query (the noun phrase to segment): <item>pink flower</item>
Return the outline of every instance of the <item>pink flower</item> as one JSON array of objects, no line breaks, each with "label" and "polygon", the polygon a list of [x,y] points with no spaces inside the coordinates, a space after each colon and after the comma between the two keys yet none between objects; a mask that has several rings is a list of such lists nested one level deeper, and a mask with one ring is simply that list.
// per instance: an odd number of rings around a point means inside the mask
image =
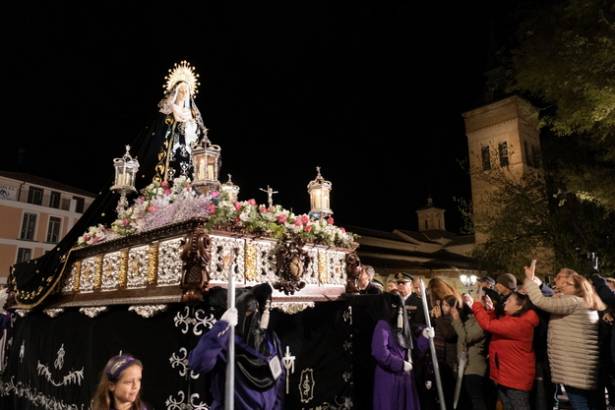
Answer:
[{"label": "pink flower", "polygon": [[346,232],[345,228],[341,227],[340,229],[343,233],[347,233]]},{"label": "pink flower", "polygon": [[288,218],[286,214],[281,214],[277,215],[276,219],[278,223],[282,224],[286,223]]},{"label": "pink flower", "polygon": [[267,211],[267,209],[265,205],[260,205],[259,208],[259,212],[262,213],[266,213]]},{"label": "pink flower", "polygon": [[327,219],[327,223],[331,225],[335,224],[334,223],[334,221],[333,217],[329,216]]},{"label": "pink flower", "polygon": [[127,219],[123,219],[122,222],[122,223],[124,226],[128,226],[130,223],[131,222]]},{"label": "pink flower", "polygon": [[250,199],[247,201],[249,205],[254,206],[256,206],[256,202],[255,199]]},{"label": "pink flower", "polygon": [[214,198],[215,198],[219,197],[220,193],[218,191],[214,191],[211,193],[211,197]]},{"label": "pink flower", "polygon": [[166,188],[170,187],[169,186],[169,184],[167,180],[163,180],[161,184],[161,187]]},{"label": "pink flower", "polygon": [[310,231],[311,233],[312,227],[311,223],[310,225],[305,225],[304,227],[304,231],[309,233]]},{"label": "pink flower", "polygon": [[215,214],[216,210],[216,208],[215,204],[210,203],[207,207],[207,211],[209,215]]},{"label": "pink flower", "polygon": [[302,226],[303,224],[303,219],[300,217],[299,217],[295,219],[294,224],[294,225],[298,226]]},{"label": "pink flower", "polygon": [[308,215],[304,214],[302,215],[301,216],[304,225],[308,224],[308,223],[310,219]]},{"label": "pink flower", "polygon": [[83,240],[86,241],[87,241],[91,238],[90,237],[88,234],[84,234],[83,236]]},{"label": "pink flower", "polygon": [[172,191],[171,189],[167,187],[168,188],[164,188],[164,195],[169,195],[173,192]]},{"label": "pink flower", "polygon": [[155,206],[151,205],[147,208],[147,212],[152,213],[153,213],[158,209]]},{"label": "pink flower", "polygon": [[241,203],[239,202],[235,202],[234,205],[236,211],[239,211],[242,207]]}]

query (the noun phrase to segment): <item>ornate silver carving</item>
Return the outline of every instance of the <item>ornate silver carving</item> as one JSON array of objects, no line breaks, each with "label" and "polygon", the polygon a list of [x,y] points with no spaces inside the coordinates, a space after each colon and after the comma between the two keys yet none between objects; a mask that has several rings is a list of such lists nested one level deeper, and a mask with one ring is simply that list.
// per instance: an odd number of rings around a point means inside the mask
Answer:
[{"label": "ornate silver carving", "polygon": [[15,313],[16,313],[22,318],[26,316],[29,312],[28,310],[20,309],[15,309]]},{"label": "ornate silver carving", "polygon": [[315,304],[312,302],[273,302],[271,307],[280,310],[288,314],[295,314],[300,312],[308,308],[313,308]]},{"label": "ornate silver carving", "polygon": [[149,318],[167,309],[167,305],[161,304],[157,305],[133,305],[128,308],[129,311],[133,311],[140,316],[145,318]]},{"label": "ornate silver carving", "polygon": [[276,243],[275,241],[267,240],[258,240],[253,242],[256,247],[256,266],[257,282],[265,282],[263,281],[273,282],[277,279],[276,274],[276,259],[274,251]]},{"label": "ornate silver carving", "polygon": [[149,244],[144,246],[136,247],[129,250],[127,281],[127,288],[144,288],[147,283],[148,274]]},{"label": "ornate silver carving", "polygon": [[230,270],[234,272],[236,282],[242,282],[246,279],[244,278],[245,264],[244,256],[245,252],[245,240],[241,238],[233,238],[224,236],[210,235],[211,243],[210,278],[210,280],[217,280],[228,281],[228,274],[223,268],[223,257],[230,252],[236,252],[237,256],[234,261],[233,265]]},{"label": "ornate silver carving", "polygon": [[306,246],[303,248],[305,252],[306,251],[311,261],[306,267],[302,278],[305,283],[309,285],[319,285],[318,266],[318,248],[311,246]]},{"label": "ornate silver carving", "polygon": [[69,275],[68,276],[64,282],[62,289],[62,293],[70,293],[74,291],[75,282],[77,274],[79,268],[79,264],[74,262],[71,266]]},{"label": "ornate silver carving", "polygon": [[101,313],[107,310],[107,306],[102,306],[98,307],[92,307],[80,308],[79,311],[85,315],[91,318],[95,317]]},{"label": "ornate silver carving", "polygon": [[62,308],[50,308],[48,309],[44,309],[43,312],[49,316],[49,317],[54,318],[64,311],[64,309]]},{"label": "ornate silver carving", "polygon": [[81,271],[80,276],[79,289],[81,293],[85,293],[92,292],[94,288],[94,282],[96,271],[96,257],[90,257],[82,260]]},{"label": "ornate silver carving", "polygon": [[188,371],[190,374],[190,378],[194,379],[198,379],[200,375],[189,369],[188,364],[188,353],[186,348],[182,347],[179,351],[179,355],[172,353],[169,359],[172,368],[179,368],[179,375],[183,377],[187,377]]},{"label": "ornate silver carving", "polygon": [[327,263],[328,274],[331,284],[344,285],[346,284],[346,265],[345,263],[346,253],[332,250],[328,250],[327,253],[328,265]]},{"label": "ornate silver carving", "polygon": [[119,277],[121,254],[120,250],[115,252],[109,253],[104,256],[103,261],[102,273],[101,288],[102,291],[116,290],[119,285]]},{"label": "ornate silver carving", "polygon": [[172,285],[178,285],[181,279],[183,270],[183,263],[180,256],[183,238],[177,238],[160,242],[159,251],[159,256],[158,277],[157,282],[159,286]]}]

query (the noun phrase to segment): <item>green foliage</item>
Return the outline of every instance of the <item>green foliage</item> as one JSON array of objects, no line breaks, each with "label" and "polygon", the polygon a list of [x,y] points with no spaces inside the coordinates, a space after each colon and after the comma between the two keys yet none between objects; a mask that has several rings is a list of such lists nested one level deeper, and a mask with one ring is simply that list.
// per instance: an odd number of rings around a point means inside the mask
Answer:
[{"label": "green foliage", "polygon": [[559,165],[559,171],[568,190],[575,193],[580,199],[593,201],[611,211],[615,210],[615,126],[615,3],[610,0],[569,0],[545,6],[535,6],[522,23],[518,46],[512,51],[510,60],[506,63],[510,70],[500,70],[500,74],[505,76],[510,71],[508,92],[525,94],[542,107],[541,114],[543,124],[553,133],[562,138],[575,138],[578,149],[587,154]]},{"label": "green foliage", "polygon": [[556,182],[549,178],[545,179],[541,172],[530,172],[518,180],[512,179],[497,170],[491,173],[481,175],[498,188],[487,197],[487,209],[493,209],[492,213],[476,222],[477,231],[487,233],[489,237],[488,241],[477,247],[474,254],[482,268],[494,272],[502,271],[517,272],[534,257],[541,259],[542,265],[556,269],[566,266],[588,274],[587,252],[597,252],[601,260],[603,272],[612,272],[615,267],[615,216],[592,202],[581,201],[574,195],[563,193],[552,193]]}]

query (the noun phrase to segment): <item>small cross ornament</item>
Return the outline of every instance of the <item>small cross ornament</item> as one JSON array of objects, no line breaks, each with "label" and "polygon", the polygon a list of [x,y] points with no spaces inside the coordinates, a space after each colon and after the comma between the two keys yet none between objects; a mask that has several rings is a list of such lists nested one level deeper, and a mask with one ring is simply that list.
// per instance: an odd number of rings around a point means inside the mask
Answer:
[{"label": "small cross ornament", "polygon": [[295,356],[291,356],[289,348],[289,346],[286,346],[286,352],[282,359],[284,367],[285,367],[286,371],[286,394],[289,394],[289,382],[290,374],[294,372]]},{"label": "small cross ornament", "polygon": [[273,207],[273,195],[278,193],[278,191],[274,191],[269,185],[267,185],[267,189],[260,188],[260,191],[267,193],[268,197],[268,207],[271,208]]}]

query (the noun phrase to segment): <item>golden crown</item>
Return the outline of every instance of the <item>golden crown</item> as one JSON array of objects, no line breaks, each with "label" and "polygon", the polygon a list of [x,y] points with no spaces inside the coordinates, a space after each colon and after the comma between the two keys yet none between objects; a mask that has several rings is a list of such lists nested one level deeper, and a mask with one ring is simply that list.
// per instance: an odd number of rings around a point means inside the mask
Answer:
[{"label": "golden crown", "polygon": [[201,83],[198,81],[199,75],[191,64],[184,60],[179,63],[175,63],[175,64],[165,77],[166,82],[163,87],[167,92],[171,90],[175,84],[182,81],[188,84],[192,97],[198,93],[198,87]]}]

